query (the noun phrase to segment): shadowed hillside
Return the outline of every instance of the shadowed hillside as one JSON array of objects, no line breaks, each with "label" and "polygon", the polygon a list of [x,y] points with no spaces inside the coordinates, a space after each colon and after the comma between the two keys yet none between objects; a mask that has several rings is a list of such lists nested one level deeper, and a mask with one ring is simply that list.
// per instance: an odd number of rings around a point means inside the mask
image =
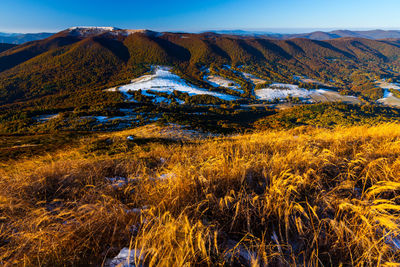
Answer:
[{"label": "shadowed hillside", "polygon": [[0,53],[12,48],[16,46],[17,45],[12,44],[2,43],[0,43]]}]

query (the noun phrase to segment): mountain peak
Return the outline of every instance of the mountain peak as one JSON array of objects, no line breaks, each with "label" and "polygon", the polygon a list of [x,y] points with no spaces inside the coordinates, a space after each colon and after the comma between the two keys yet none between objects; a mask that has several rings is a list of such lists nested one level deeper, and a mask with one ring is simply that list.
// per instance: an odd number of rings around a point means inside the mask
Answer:
[{"label": "mountain peak", "polygon": [[162,34],[160,33],[145,29],[122,29],[114,27],[99,27],[78,26],[76,27],[72,27],[67,29],[68,34],[72,36],[83,37],[90,37],[104,34],[108,34],[116,36],[119,35],[127,36],[131,34],[138,33],[142,33],[151,36],[158,36]]},{"label": "mountain peak", "polygon": [[93,36],[109,32],[112,32],[120,29],[113,27],[92,27],[82,26],[78,26],[76,27],[72,27],[67,29],[67,30],[69,33],[69,35],[83,37]]}]

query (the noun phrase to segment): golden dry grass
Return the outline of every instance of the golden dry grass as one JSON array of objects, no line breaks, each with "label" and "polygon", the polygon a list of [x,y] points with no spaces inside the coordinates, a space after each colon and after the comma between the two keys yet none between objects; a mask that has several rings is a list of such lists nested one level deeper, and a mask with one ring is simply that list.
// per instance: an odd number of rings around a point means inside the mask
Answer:
[{"label": "golden dry grass", "polygon": [[[131,143],[124,138],[132,132],[121,132],[102,136],[116,153],[88,149],[96,140],[84,139],[81,148],[17,162],[2,167],[0,174],[0,262],[5,265],[47,266],[104,265],[125,246],[140,252],[135,259],[136,263],[153,266],[230,265],[264,265],[275,266],[298,265],[312,266],[367,265],[392,265],[400,262],[400,124],[385,124],[374,127],[362,126],[330,130],[310,128],[298,128],[286,131],[275,131],[179,143],[148,139],[145,143]],[[121,177],[113,181],[106,178]]]}]

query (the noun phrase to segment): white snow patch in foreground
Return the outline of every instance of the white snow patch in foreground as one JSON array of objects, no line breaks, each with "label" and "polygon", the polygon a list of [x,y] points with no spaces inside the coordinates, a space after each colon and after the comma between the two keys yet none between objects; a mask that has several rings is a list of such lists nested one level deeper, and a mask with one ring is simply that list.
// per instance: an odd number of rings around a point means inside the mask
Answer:
[{"label": "white snow patch in foreground", "polygon": [[165,181],[176,178],[176,174],[174,173],[165,173],[167,174],[162,174],[155,178],[150,177],[149,180],[152,181]]},{"label": "white snow patch in foreground", "polygon": [[257,266],[259,256],[254,252],[251,251],[244,246],[239,242],[229,239],[226,245],[228,250],[225,254],[225,258],[228,262],[236,258],[237,259],[242,262],[246,263],[246,266]]},{"label": "white snow patch in foreground", "polygon": [[143,261],[144,257],[143,252],[139,249],[135,249],[123,248],[116,257],[115,257],[106,264],[107,267],[131,267],[135,266],[135,261]]},{"label": "white snow patch in foreground", "polygon": [[385,243],[391,246],[395,251],[399,251],[400,249],[400,237],[392,236],[387,236],[389,237],[385,237]]},{"label": "white snow patch in foreground", "polygon": [[117,176],[117,177],[110,178],[106,178],[107,181],[110,182],[112,187],[115,188],[120,188],[128,184],[132,179]]},{"label": "white snow patch in foreground", "polygon": [[141,90],[145,95],[147,90],[163,92],[168,93],[173,93],[174,90],[187,93],[191,96],[194,95],[211,95],[229,101],[237,99],[237,97],[225,94],[214,92],[209,91],[197,87],[188,83],[177,75],[171,72],[169,67],[165,67],[157,66],[155,70],[154,74],[149,75],[145,75],[139,78],[132,80],[132,83],[115,88],[107,89],[110,91],[119,91],[125,93],[125,94],[130,91],[136,91]]},{"label": "white snow patch in foreground", "polygon": [[173,173],[168,173],[160,175],[157,179],[160,180],[164,180],[174,178],[177,176]]}]

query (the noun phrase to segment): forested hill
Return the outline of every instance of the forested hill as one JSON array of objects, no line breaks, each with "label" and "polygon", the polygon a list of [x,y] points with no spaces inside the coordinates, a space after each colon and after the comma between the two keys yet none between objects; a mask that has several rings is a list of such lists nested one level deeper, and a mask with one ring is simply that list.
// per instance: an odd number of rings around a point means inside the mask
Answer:
[{"label": "forested hill", "polygon": [[384,77],[394,77],[399,69],[400,42],[396,40],[373,40],[358,38],[342,38],[324,41],[319,41],[301,38],[288,40],[272,40],[261,37],[243,38],[239,36],[223,35],[212,33],[193,34],[187,33],[161,33],[144,30],[123,30],[112,28],[72,28],[58,33],[46,39],[30,42],[8,49],[0,54],[0,105],[32,100],[53,95],[74,94],[83,90],[98,90],[124,83],[149,70],[150,65],[171,65],[186,78],[194,82],[202,80],[202,70],[204,66],[217,65],[243,66],[248,72],[257,74],[267,80],[289,82],[294,75],[303,75],[317,79],[322,82],[334,82],[339,87],[350,90],[361,83]]}]

